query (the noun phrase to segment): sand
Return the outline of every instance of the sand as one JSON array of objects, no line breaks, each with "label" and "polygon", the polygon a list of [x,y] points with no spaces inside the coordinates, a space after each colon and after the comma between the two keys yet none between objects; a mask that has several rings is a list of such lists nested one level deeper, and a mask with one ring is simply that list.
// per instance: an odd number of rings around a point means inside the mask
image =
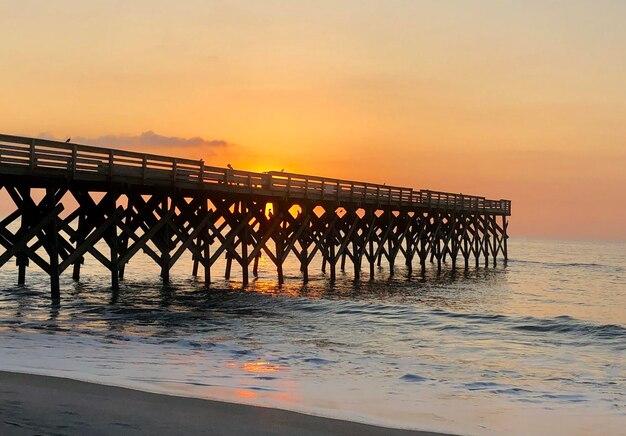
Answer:
[{"label": "sand", "polygon": [[288,411],[213,401],[156,394],[53,377],[4,372],[0,372],[0,434],[4,436],[23,435],[158,435],[166,434],[191,435],[205,434],[210,435],[392,435],[435,435],[435,433],[392,429],[333,419],[317,417]]}]

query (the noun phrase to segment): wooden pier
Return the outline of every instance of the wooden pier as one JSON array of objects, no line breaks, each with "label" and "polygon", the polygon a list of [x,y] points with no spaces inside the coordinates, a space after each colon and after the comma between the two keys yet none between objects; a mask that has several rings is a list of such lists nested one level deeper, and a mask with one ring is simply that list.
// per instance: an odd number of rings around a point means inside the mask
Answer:
[{"label": "wooden pier", "polygon": [[[89,254],[111,271],[111,287],[117,290],[127,264],[140,250],[160,265],[162,281],[168,282],[171,268],[187,250],[194,256],[192,275],[198,275],[201,266],[206,284],[211,282],[211,266],[221,257],[226,257],[226,279],[230,277],[233,261],[241,268],[244,286],[249,283],[250,271],[256,276],[260,255],[266,255],[276,267],[278,283],[284,282],[283,265],[288,256],[295,256],[301,266],[302,280],[307,281],[311,262],[316,255],[322,257],[322,270],[335,280],[337,267],[344,269],[348,259],[353,265],[355,280],[360,280],[364,262],[370,278],[374,278],[375,266],[387,261],[391,274],[399,254],[410,272],[417,262],[423,275],[427,262],[434,263],[439,271],[448,259],[452,268],[496,264],[498,258],[507,259],[507,218],[511,213],[511,202],[507,200],[489,200],[484,197],[423,190],[281,172],[259,173],[208,166],[202,161],[183,159],[25,137],[0,135],[0,187],[7,190],[15,209],[0,221],[1,267],[15,257],[18,268],[18,284],[25,283],[27,266],[32,262],[50,275],[52,299],[60,299],[59,276],[70,268],[75,280],[79,280],[84,257]],[[103,240],[108,248],[104,253],[95,244]],[[33,195],[35,190],[46,190],[42,196]]]}]

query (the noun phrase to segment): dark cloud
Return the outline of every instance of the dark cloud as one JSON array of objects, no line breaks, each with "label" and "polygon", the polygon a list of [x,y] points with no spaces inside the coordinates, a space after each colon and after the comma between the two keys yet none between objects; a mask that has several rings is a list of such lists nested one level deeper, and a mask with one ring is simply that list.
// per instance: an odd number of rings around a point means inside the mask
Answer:
[{"label": "dark cloud", "polygon": [[[137,135],[107,135],[95,137],[71,137],[71,142],[74,143],[132,150],[140,149],[145,150],[152,150],[170,148],[196,148],[211,149],[228,146],[230,144],[224,140],[206,139],[199,137],[191,137],[187,138],[183,137],[167,136],[160,135],[152,131],[147,131]],[[41,133],[38,137],[55,140],[64,141],[68,138],[58,138],[46,133]]]}]

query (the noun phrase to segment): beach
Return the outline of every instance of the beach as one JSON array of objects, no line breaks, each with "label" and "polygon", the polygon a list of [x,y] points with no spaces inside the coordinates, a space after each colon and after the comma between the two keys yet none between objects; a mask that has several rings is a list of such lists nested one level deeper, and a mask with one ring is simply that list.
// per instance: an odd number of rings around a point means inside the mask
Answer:
[{"label": "beach", "polygon": [[392,429],[327,418],[316,417],[288,411],[221,402],[149,393],[130,389],[88,383],[62,378],[6,372],[0,372],[0,435],[11,436],[40,434],[45,435],[108,435],[113,434],[136,435],[176,434],[249,435],[369,435],[426,436],[438,433]]}]

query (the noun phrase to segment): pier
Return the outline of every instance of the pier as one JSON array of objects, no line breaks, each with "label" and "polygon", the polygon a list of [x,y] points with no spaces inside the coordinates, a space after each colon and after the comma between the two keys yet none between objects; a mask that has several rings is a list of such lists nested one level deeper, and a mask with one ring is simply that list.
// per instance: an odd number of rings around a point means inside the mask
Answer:
[{"label": "pier", "polygon": [[115,291],[124,277],[125,266],[141,251],[157,262],[163,282],[168,283],[172,266],[188,251],[193,256],[192,275],[202,274],[207,285],[211,282],[211,267],[221,256],[226,258],[225,278],[229,279],[234,264],[242,270],[243,286],[247,285],[251,275],[257,276],[260,255],[267,256],[275,266],[278,284],[284,283],[283,264],[290,255],[299,261],[303,282],[308,281],[310,263],[317,256],[321,256],[323,270],[333,282],[338,268],[345,269],[347,260],[352,264],[355,280],[361,280],[364,268],[369,279],[375,279],[375,265],[388,264],[391,274],[398,259],[405,264],[410,275],[415,265],[423,275],[429,262],[440,271],[443,263],[450,262],[452,269],[494,265],[507,259],[507,218],[511,213],[511,201],[502,199],[494,200],[479,196],[416,189],[274,171],[260,173],[210,166],[201,161],[9,135],[0,135],[0,187],[9,194],[13,210],[0,221],[0,268],[14,258],[18,267],[18,284],[25,284],[27,267],[35,264],[49,275],[52,300],[60,299],[59,277],[69,269],[74,279],[79,280],[85,256],[93,256],[111,272],[111,286]]}]

